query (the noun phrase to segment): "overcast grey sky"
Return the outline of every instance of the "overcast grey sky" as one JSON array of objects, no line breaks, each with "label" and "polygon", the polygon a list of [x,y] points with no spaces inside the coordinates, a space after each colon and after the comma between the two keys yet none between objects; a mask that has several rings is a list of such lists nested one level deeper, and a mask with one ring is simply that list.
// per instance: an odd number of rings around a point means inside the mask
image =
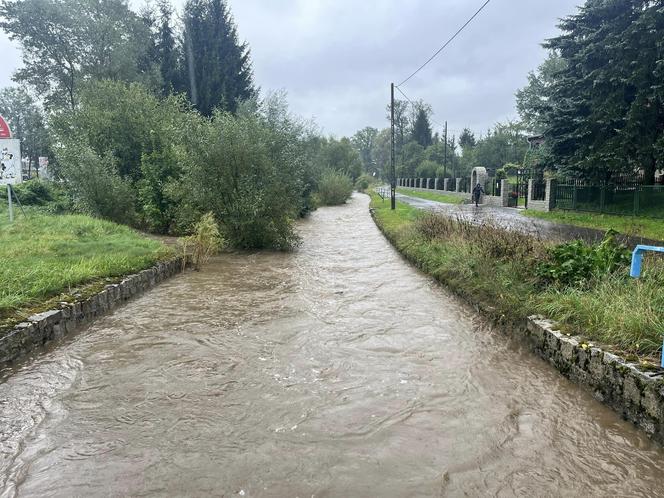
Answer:
[{"label": "overcast grey sky", "polygon": [[[229,0],[241,38],[250,44],[256,83],[265,91],[285,89],[293,112],[307,118],[314,118],[324,132],[339,136],[348,135],[367,125],[381,128],[387,125],[385,108],[389,101],[389,83],[402,81],[437,50],[482,4],[481,0],[319,0]],[[456,133],[466,125],[480,134],[498,121],[515,118],[514,92],[525,84],[528,71],[534,69],[546,56],[539,43],[556,34],[558,18],[574,13],[581,0],[492,0],[479,17],[437,58],[402,88],[413,99],[423,99],[433,106],[435,121],[449,120],[450,133]],[[0,73],[0,86],[11,85],[10,76],[20,63],[20,52],[0,32],[0,51],[3,69]],[[176,0],[179,8],[185,1]]]}]

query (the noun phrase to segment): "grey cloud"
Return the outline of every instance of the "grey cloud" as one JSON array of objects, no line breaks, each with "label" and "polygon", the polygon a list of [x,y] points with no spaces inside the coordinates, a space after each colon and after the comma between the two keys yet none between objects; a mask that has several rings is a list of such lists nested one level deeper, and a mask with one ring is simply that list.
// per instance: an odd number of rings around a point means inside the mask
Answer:
[{"label": "grey cloud", "polygon": [[[385,108],[389,100],[389,83],[401,81],[429,57],[481,4],[480,0],[411,1],[379,0],[360,2],[356,0],[231,0],[231,8],[238,26],[240,37],[250,44],[257,86],[267,91],[285,89],[288,93],[292,111],[305,117],[314,116],[324,131],[338,135],[348,135],[367,125],[385,127]],[[528,71],[533,69],[546,57],[540,43],[557,33],[556,25],[559,18],[573,13],[580,0],[492,0],[485,10],[450,47],[402,88],[414,99],[423,99],[433,106],[436,121],[449,120],[451,130],[459,130],[466,125],[481,133],[497,121],[515,117],[514,92],[525,84]],[[0,51],[5,69],[0,75],[0,85],[10,84],[10,75],[18,66],[20,57],[4,36],[0,36]],[[181,8],[184,0],[175,3]]]}]

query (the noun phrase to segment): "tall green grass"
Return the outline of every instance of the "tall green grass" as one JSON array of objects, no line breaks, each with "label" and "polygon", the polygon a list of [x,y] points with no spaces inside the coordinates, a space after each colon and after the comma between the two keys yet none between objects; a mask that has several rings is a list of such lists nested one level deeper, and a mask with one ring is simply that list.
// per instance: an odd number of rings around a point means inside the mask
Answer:
[{"label": "tall green grass", "polygon": [[80,215],[48,215],[29,209],[27,218],[18,212],[14,224],[9,224],[6,210],[0,210],[0,322],[38,305],[45,300],[71,291],[78,286],[107,278],[113,278],[141,270],[170,255],[171,251],[160,242],[146,238],[125,226]]}]

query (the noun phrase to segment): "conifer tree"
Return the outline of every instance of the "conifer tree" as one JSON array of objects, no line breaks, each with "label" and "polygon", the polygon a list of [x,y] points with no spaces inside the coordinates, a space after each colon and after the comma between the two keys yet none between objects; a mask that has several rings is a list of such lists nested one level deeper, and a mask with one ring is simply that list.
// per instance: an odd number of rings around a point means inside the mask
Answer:
[{"label": "conifer tree", "polygon": [[188,93],[192,102],[203,115],[210,116],[215,108],[235,112],[239,103],[252,97],[256,92],[253,86],[253,77],[248,44],[239,42],[236,27],[225,0],[188,0],[185,6],[184,17],[184,65],[188,83]]}]

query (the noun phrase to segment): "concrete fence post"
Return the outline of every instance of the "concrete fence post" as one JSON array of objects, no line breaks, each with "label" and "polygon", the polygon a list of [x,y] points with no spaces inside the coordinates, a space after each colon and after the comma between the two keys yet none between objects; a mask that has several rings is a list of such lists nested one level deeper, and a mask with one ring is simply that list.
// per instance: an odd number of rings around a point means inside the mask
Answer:
[{"label": "concrete fence post", "polygon": [[556,204],[556,179],[547,179],[546,183],[545,204],[546,211],[550,211],[554,209]]},{"label": "concrete fence post", "polygon": [[528,183],[528,197],[526,207],[527,208],[529,204],[532,204],[533,198],[533,194],[534,180],[529,178]]},{"label": "concrete fence post", "polygon": [[501,203],[502,207],[508,207],[509,205],[509,199],[510,189],[508,180],[502,178],[501,183]]},{"label": "concrete fence post", "polygon": [[444,181],[443,186],[443,190],[448,191],[449,189],[449,178],[445,178]]},{"label": "concrete fence post", "polygon": [[460,192],[461,186],[462,178],[456,178],[456,192]]},{"label": "concrete fence post", "polygon": [[435,178],[434,185],[434,189],[437,190],[438,190],[439,186],[439,178]]}]

